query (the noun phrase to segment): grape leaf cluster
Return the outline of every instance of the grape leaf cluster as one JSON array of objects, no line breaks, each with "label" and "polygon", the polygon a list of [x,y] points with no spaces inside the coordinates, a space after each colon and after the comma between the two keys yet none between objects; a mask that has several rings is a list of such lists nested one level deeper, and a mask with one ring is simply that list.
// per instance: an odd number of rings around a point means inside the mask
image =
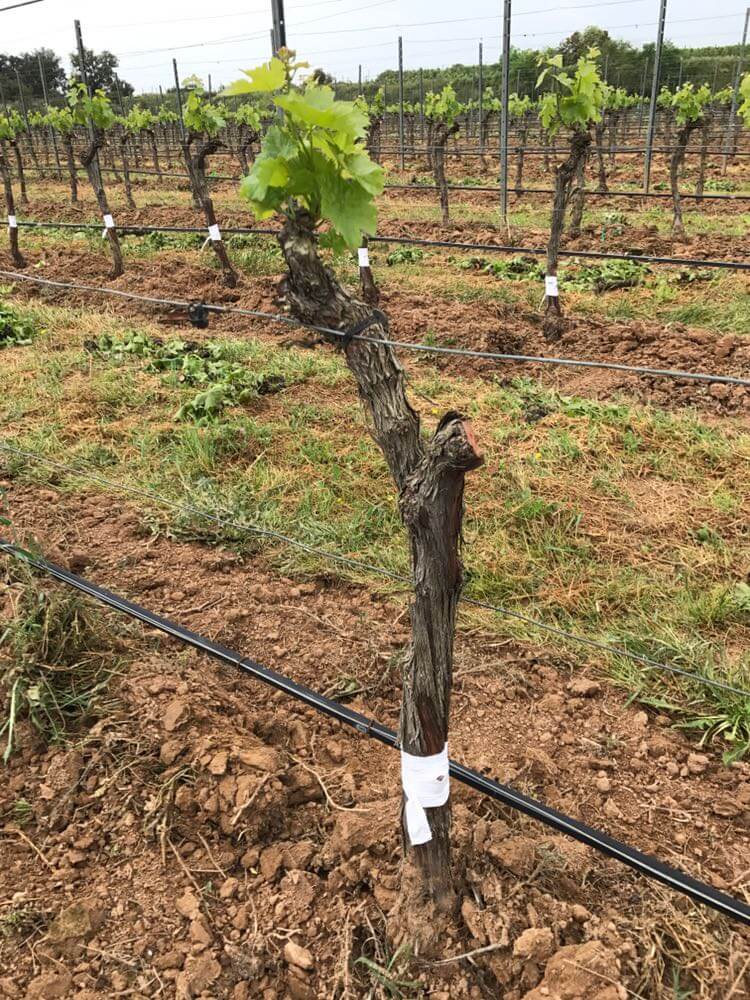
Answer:
[{"label": "grape leaf cluster", "polygon": [[261,151],[248,175],[241,183],[240,190],[260,220],[280,213],[292,219],[301,208],[311,216],[316,227],[326,221],[340,241],[353,248],[360,244],[362,233],[374,233],[376,228],[375,198],[382,192],[384,181],[382,169],[370,159],[364,143],[369,123],[368,115],[360,103],[337,100],[331,87],[310,80],[303,86],[294,85],[294,77],[306,64],[295,62],[293,51],[281,49],[279,56],[253,70],[245,71],[245,77],[222,92],[222,96],[268,94],[284,116],[269,128],[264,138]]}]

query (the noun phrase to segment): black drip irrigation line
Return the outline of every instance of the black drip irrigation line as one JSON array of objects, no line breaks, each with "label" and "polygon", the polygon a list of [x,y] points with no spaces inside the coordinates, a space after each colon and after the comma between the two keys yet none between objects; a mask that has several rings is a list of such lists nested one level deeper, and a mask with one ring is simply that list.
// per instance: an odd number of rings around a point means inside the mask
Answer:
[{"label": "black drip irrigation line", "polygon": [[[179,512],[196,516],[219,526],[282,542],[310,554],[413,587],[413,579],[377,565],[314,546],[274,530],[236,521],[185,503],[176,502],[154,491],[112,481],[93,473],[54,460],[40,454],[0,443],[0,451],[47,465],[49,467],[110,489],[154,501]],[[750,700],[750,692],[722,681],[656,660],[650,657],[567,631],[510,609],[466,596],[462,593],[459,597],[459,602],[518,621],[547,633],[608,655],[627,659],[649,669],[669,674]]]},{"label": "black drip irrigation line", "polygon": [[[673,266],[698,267],[750,271],[750,262],[670,257],[641,254],[620,254],[611,252],[583,250],[558,250],[559,257],[624,260],[635,262],[661,264]],[[501,253],[511,253],[546,256],[547,249],[507,245],[468,243],[424,239],[413,237],[375,235],[367,237],[370,243],[379,242],[389,244],[411,245]],[[207,234],[207,227],[128,225],[116,225],[117,231],[122,234],[141,235],[155,232],[195,234]],[[19,220],[16,226],[28,228],[70,229],[100,231],[103,224],[88,223],[23,221]],[[254,227],[229,227],[220,229],[223,235],[247,235],[278,236],[278,229]]]},{"label": "black drip irrigation line", "polygon": [[[483,360],[552,365],[565,367],[610,370],[629,374],[669,378],[707,383],[715,383],[750,388],[750,378],[621,364],[613,362],[514,354],[437,346],[371,337],[365,334],[350,334],[343,330],[306,323],[288,315],[267,313],[262,311],[207,303],[199,303],[206,312],[235,315],[265,320],[312,331],[347,342],[353,340],[423,353]],[[170,300],[121,290],[42,278],[17,272],[0,270],[0,277],[66,289],[73,289],[118,297],[123,299],[187,309],[196,304],[185,300]]]},{"label": "black drip irrigation line", "polygon": [[[11,542],[0,539],[0,549],[81,593],[225,664],[229,665],[366,736],[375,739],[394,750],[400,748],[395,731],[372,719],[232,650],[41,558],[34,557]],[[750,906],[697,879],[558,811],[464,765],[450,760],[450,775],[459,782],[599,852],[721,914],[750,927]]]}]

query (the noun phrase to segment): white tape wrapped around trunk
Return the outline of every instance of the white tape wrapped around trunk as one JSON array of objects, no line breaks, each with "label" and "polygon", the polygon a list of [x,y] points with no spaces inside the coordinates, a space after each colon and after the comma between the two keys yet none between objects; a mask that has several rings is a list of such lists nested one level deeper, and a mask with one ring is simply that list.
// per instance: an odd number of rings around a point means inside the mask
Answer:
[{"label": "white tape wrapped around trunk", "polygon": [[209,231],[209,239],[214,242],[220,242],[222,238],[219,225],[218,224],[214,224],[209,226],[208,233]]},{"label": "white tape wrapped around trunk", "polygon": [[8,215],[8,229],[18,229],[17,217],[14,215]]},{"label": "white tape wrapped around trunk", "polygon": [[413,756],[401,750],[401,763],[402,785],[406,800],[405,807],[405,816],[407,831],[411,845],[416,846],[430,842],[432,835],[425,809],[442,806],[448,801],[450,790],[448,747],[447,742],[442,752],[431,756]]},{"label": "white tape wrapped around trunk", "polygon": [[358,249],[358,259],[360,268],[367,267],[370,265],[369,258],[369,251],[367,247],[362,247]]},{"label": "white tape wrapped around trunk", "polygon": [[558,297],[559,294],[558,289],[558,281],[557,276],[547,275],[545,278],[545,294],[550,297]]}]

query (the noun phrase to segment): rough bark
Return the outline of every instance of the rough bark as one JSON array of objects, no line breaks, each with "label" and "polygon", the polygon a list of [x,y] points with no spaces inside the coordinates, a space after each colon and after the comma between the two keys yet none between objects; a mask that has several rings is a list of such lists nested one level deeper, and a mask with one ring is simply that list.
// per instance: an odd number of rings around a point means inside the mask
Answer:
[{"label": "rough bark", "polygon": [[78,204],[78,192],[77,175],[71,135],[65,133],[62,138],[65,153],[70,185],[71,199],[71,204],[75,205]]},{"label": "rough bark", "polygon": [[434,144],[433,155],[433,170],[439,193],[441,211],[442,225],[446,226],[449,222],[449,207],[448,190],[445,172],[445,160],[446,148],[449,138],[456,135],[460,129],[458,123],[448,126],[441,122],[436,122],[433,128],[433,140]]},{"label": "rough bark", "polygon": [[37,175],[40,179],[45,179],[46,173],[39,159],[31,130],[27,125],[26,140],[33,167],[35,168]]},{"label": "rough bark", "polygon": [[[465,474],[482,463],[467,421],[455,412],[446,413],[428,442],[421,437],[419,416],[407,400],[404,373],[391,346],[352,340],[344,349],[347,364],[355,378],[372,433],[384,455],[399,494],[401,514],[409,536],[416,597],[411,610],[412,642],[404,663],[403,694],[400,731],[401,746],[408,753],[425,756],[440,752],[447,740],[452,673],[456,605],[462,584],[462,567],[459,554]],[[320,262],[310,219],[303,213],[285,223],[278,239],[289,271],[281,286],[281,296],[295,318],[334,329],[349,330],[371,315],[371,309],[344,290],[332,272]],[[403,887],[410,900],[403,913],[449,912],[455,903],[450,866],[450,803],[427,811],[433,838],[426,846],[410,847],[407,840]],[[373,338],[388,339],[386,318],[376,317],[367,331]]]},{"label": "rough bark", "polygon": [[121,180],[114,154],[113,147],[109,142],[102,141],[100,148],[105,164],[111,172],[115,181],[119,183]]},{"label": "rough bark", "polygon": [[168,128],[165,124],[161,127],[163,142],[164,140],[164,148],[167,164],[167,169],[171,172],[173,165],[171,150],[171,143]]},{"label": "rough bark", "polygon": [[[217,138],[205,139],[201,136],[191,132],[186,138],[183,150],[190,177],[191,188],[195,203],[203,210],[207,226],[210,227],[218,224],[206,176],[206,159],[224,144]],[[219,261],[224,282],[229,287],[237,287],[238,275],[231,263],[223,240],[211,240],[211,245]],[[199,143],[193,151],[193,143]]]},{"label": "rough bark", "polygon": [[[103,217],[110,214],[108,201],[99,166],[97,154],[103,143],[103,134],[98,129],[93,132],[93,138],[81,159],[82,164],[86,170],[90,182],[95,194],[100,212]],[[121,276],[124,270],[121,249],[117,231],[115,227],[106,229],[106,236],[110,249],[113,265],[111,279]]]},{"label": "rough bark", "polygon": [[17,140],[10,140],[10,145],[13,150],[19,182],[20,200],[22,205],[28,205],[29,201],[27,193],[25,174],[22,155]]},{"label": "rough bark", "polygon": [[121,136],[121,156],[123,169],[124,185],[127,206],[132,210],[136,210],[137,207],[133,197],[129,163],[128,144],[129,139],[127,135]]},{"label": "rough bark", "polygon": [[613,165],[615,161],[617,141],[617,126],[620,115],[612,110],[607,116],[608,120],[609,152],[609,156],[610,164]]},{"label": "rough bark", "polygon": [[55,162],[56,178],[58,181],[62,181],[62,168],[57,141],[57,137],[54,128],[50,125],[48,133],[49,139],[54,157]]},{"label": "rough bark", "polygon": [[[586,131],[574,131],[571,137],[570,150],[568,158],[556,167],[555,176],[555,189],[547,254],[546,275],[557,277],[560,244],[563,233],[565,214],[570,195],[571,186],[581,160],[585,160],[591,140],[590,134]],[[543,333],[546,340],[552,342],[559,340],[564,330],[564,321],[558,295],[545,295],[545,313],[543,323]]]},{"label": "rough bark", "polygon": [[580,236],[585,200],[585,169],[587,157],[587,151],[577,162],[571,193],[571,209],[570,224],[568,230],[568,236],[572,239],[576,239]]},{"label": "rough bark", "polygon": [[373,116],[370,121],[367,136],[367,145],[368,151],[372,159],[378,163],[380,162],[382,127],[382,118]]},{"label": "rough bark", "polygon": [[673,203],[673,216],[672,233],[674,240],[685,241],[686,237],[682,213],[681,197],[679,189],[679,184],[687,146],[692,132],[703,126],[703,120],[699,119],[692,122],[688,122],[679,129],[677,134],[675,148],[671,158],[670,167],[670,180]]},{"label": "rough bark", "polygon": [[518,139],[515,182],[514,186],[517,188],[519,193],[522,189],[522,182],[528,126],[523,125],[519,126]]},{"label": "rough bark", "polygon": [[704,192],[707,156],[711,127],[711,122],[707,119],[703,124],[701,130],[701,143],[700,148],[698,177],[696,183],[696,193],[698,204],[702,201]]},{"label": "rough bark", "polygon": [[[2,178],[7,215],[15,215],[15,205],[10,168],[6,154],[5,143],[0,141],[0,174]],[[18,236],[18,228],[8,227],[10,251],[13,262],[16,267],[22,268],[26,266],[26,261],[19,249]]]},{"label": "rough bark", "polygon": [[157,176],[160,181],[163,179],[162,170],[160,163],[158,149],[155,132],[153,129],[148,130],[148,135],[150,143],[151,151],[152,164]]}]

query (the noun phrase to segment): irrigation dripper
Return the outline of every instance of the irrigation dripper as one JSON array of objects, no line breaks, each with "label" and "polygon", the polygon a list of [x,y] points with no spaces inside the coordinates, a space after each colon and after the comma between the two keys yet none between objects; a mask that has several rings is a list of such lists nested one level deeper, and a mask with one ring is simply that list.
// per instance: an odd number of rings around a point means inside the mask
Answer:
[{"label": "irrigation dripper", "polygon": [[188,317],[193,327],[201,329],[207,329],[209,325],[209,313],[207,308],[204,303],[199,302],[188,304]]}]

